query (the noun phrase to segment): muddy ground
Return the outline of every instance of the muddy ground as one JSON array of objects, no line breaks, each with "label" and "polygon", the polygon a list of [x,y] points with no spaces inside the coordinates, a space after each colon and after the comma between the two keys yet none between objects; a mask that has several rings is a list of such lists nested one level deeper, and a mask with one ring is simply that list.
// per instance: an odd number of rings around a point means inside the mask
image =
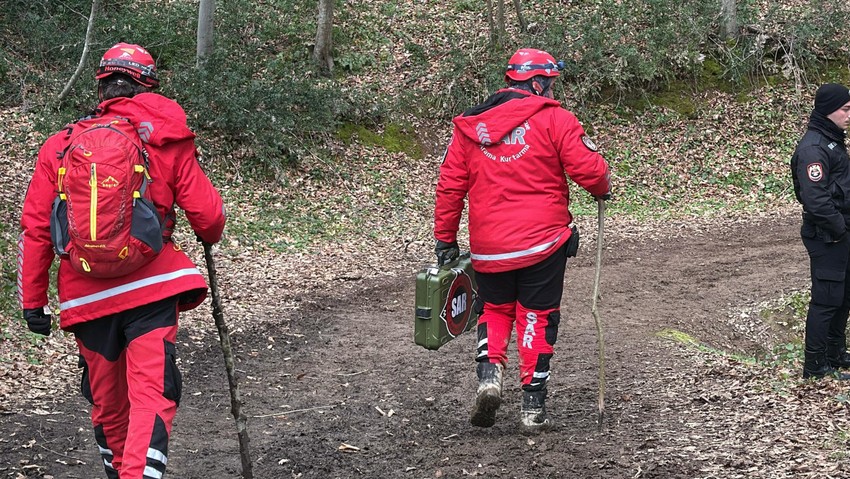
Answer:
[{"label": "muddy ground", "polygon": [[[847,477],[847,401],[834,381],[808,382],[797,378],[798,371],[751,362],[745,358],[769,348],[778,337],[743,310],[806,286],[809,272],[805,252],[798,239],[796,213],[702,229],[663,232],[651,238],[614,234],[605,253],[600,311],[606,329],[607,369],[606,412],[601,429],[597,427],[597,333],[590,312],[594,252],[591,234],[579,258],[568,265],[561,331],[552,366],[549,407],[556,424],[554,431],[531,438],[517,432],[519,398],[515,351],[510,358],[503,406],[493,429],[473,428],[467,420],[474,393],[474,334],[466,334],[435,352],[416,346],[412,341],[413,263],[390,279],[346,278],[345,292],[291,298],[296,307],[274,308],[274,300],[256,310],[261,318],[236,328],[234,335],[256,478],[616,478]],[[175,421],[167,477],[186,479],[239,477],[238,449],[217,335],[210,322],[186,321],[178,344],[184,378],[183,402]],[[104,478],[89,425],[87,405],[72,386],[54,397],[36,402],[23,400],[3,410],[0,421],[0,477]],[[699,341],[700,347],[660,337],[661,331],[682,331]]]}]

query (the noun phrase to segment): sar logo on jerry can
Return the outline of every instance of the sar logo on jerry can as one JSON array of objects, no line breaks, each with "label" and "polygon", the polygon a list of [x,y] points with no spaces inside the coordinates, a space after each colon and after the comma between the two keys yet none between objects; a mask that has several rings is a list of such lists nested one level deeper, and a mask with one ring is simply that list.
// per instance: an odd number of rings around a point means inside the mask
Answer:
[{"label": "sar logo on jerry can", "polygon": [[473,303],[475,296],[475,292],[473,288],[471,279],[462,269],[453,269],[455,276],[448,290],[445,304],[442,309],[440,317],[445,323],[448,332],[453,338],[463,333],[466,329],[472,314]]}]

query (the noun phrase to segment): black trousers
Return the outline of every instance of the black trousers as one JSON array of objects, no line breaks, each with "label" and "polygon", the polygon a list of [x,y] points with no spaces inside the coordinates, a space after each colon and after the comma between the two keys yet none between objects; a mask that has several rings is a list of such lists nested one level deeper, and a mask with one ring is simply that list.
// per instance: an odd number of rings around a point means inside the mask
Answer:
[{"label": "black trousers", "polygon": [[558,308],[562,298],[566,265],[566,243],[551,255],[538,263],[524,268],[498,273],[487,273],[475,272],[479,298],[485,303],[504,304],[516,301],[526,307],[534,309],[541,309]]},{"label": "black trousers", "polygon": [[850,234],[840,241],[826,244],[822,239],[803,236],[802,240],[809,254],[811,267],[811,299],[806,319],[805,348],[808,353],[821,354],[829,350],[846,348],[846,329],[850,307],[850,271]]},{"label": "black trousers", "polygon": [[545,391],[550,372],[550,360],[553,356],[560,323],[560,303],[563,290],[566,261],[566,245],[563,245],[548,257],[536,264],[520,269],[498,273],[481,273],[476,271],[479,298],[483,303],[483,313],[478,320],[478,336],[476,361],[507,364],[507,349],[511,338],[512,330],[516,331],[521,386],[524,391]]}]

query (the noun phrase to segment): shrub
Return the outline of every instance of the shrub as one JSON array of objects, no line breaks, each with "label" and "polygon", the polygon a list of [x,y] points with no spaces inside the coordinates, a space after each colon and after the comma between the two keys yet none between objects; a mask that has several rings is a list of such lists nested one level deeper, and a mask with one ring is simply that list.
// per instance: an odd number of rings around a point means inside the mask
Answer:
[{"label": "shrub", "polygon": [[[91,4],[89,0],[39,1],[7,0],[0,12],[0,91],[6,104],[29,103],[46,111],[44,125],[52,129],[68,120],[68,108],[84,114],[95,102],[92,74],[100,53],[117,41],[141,42],[153,52],[164,80],[162,92],[184,104],[192,125],[208,137],[221,138],[251,161],[275,170],[295,163],[300,151],[314,146],[315,140],[344,123],[381,123],[391,109],[426,117],[448,118],[479,102],[503,84],[504,61],[519,46],[539,46],[566,60],[563,82],[578,111],[587,100],[661,89],[674,80],[689,79],[713,87],[726,80],[742,81],[779,73],[798,80],[809,80],[824,63],[837,59],[846,65],[850,42],[845,26],[850,22],[850,5],[844,0],[815,0],[809,3],[767,3],[768,7],[742,0],[738,11],[745,34],[732,43],[720,42],[716,35],[719,6],[717,0],[589,0],[578,4],[567,2],[526,4],[526,18],[534,27],[524,34],[513,30],[496,46],[470,39],[470,25],[487,23],[474,13],[484,7],[480,0],[456,0],[446,8],[456,16],[442,20],[445,49],[422,45],[402,31],[389,33],[381,28],[382,20],[403,8],[352,1],[337,9],[335,36],[337,75],[358,77],[356,82],[317,77],[308,50],[315,30],[315,2],[311,0],[279,0],[272,2],[233,0],[219,4],[216,23],[215,52],[206,73],[194,69],[196,2],[156,0],[104,3],[96,24],[95,41],[84,73],[71,97],[58,110],[52,103],[78,63]],[[402,40],[409,55],[407,68],[422,80],[417,88],[397,84],[395,104],[375,93],[386,79],[371,76],[371,71],[385,71],[394,44]],[[426,7],[416,10],[427,20]]]},{"label": "shrub", "polygon": [[845,27],[850,21],[850,4],[843,0],[817,0],[797,5],[783,5],[771,4],[767,11],[758,11],[751,4],[742,10],[744,27],[740,38],[727,44],[720,44],[713,53],[726,68],[727,77],[737,82],[748,81],[755,84],[766,77],[780,75],[784,78],[798,81],[815,80],[820,70],[830,62],[837,60],[846,66],[850,49],[850,34]]}]

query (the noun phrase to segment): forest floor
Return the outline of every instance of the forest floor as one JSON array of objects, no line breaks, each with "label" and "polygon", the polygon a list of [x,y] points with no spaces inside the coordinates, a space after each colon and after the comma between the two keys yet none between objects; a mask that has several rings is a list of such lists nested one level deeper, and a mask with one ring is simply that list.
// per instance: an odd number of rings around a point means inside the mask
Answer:
[{"label": "forest floor", "polygon": [[[511,346],[502,407],[495,426],[484,430],[468,424],[476,386],[474,333],[468,333],[432,352],[413,342],[415,273],[433,260],[432,217],[436,174],[452,125],[431,110],[459,112],[471,105],[453,104],[485,88],[477,74],[488,60],[486,21],[470,2],[364,2],[347,2],[350,17],[340,28],[352,41],[339,44],[350,68],[334,91],[356,98],[359,91],[397,108],[392,114],[357,113],[380,124],[352,125],[355,134],[330,133],[322,149],[306,148],[296,165],[276,170],[274,158],[255,158],[252,150],[215,149],[217,131],[198,130],[203,166],[224,196],[229,222],[216,256],[225,316],[230,324],[256,479],[606,478],[711,479],[847,478],[850,470],[850,392],[835,380],[802,380],[799,342],[803,334],[783,300],[808,290],[809,266],[799,235],[799,206],[794,204],[787,163],[807,120],[815,85],[785,82],[726,92],[706,90],[688,80],[678,87],[642,96],[635,106],[616,95],[603,101],[575,96],[578,89],[558,87],[558,98],[578,115],[611,166],[614,195],[607,224],[599,310],[605,330],[606,372],[605,416],[597,425],[598,361],[596,326],[590,312],[596,240],[595,205],[584,192],[572,190],[570,206],[583,233],[579,256],[568,264],[548,405],[555,429],[534,437],[518,433],[519,388],[516,352]],[[53,114],[27,102],[1,110],[0,241],[0,472],[0,479],[106,479],[89,421],[89,405],[79,393],[80,375],[73,336],[55,330],[47,339],[27,333],[14,300],[17,239],[22,201],[44,133],[34,130]],[[175,418],[166,477],[179,479],[238,478],[241,466],[223,359],[208,302],[181,316],[177,356],[184,380],[182,403]],[[527,5],[528,18],[562,19],[593,12],[593,5],[561,1],[555,14],[549,2]],[[176,237],[203,270],[203,257],[184,220]],[[271,2],[256,2],[263,17],[302,20],[298,12],[276,12]],[[287,48],[265,43],[257,55],[274,54],[284,65]],[[401,140],[415,142],[414,152],[388,148]],[[26,79],[47,66],[25,63]],[[775,2],[757,2],[759,11],[775,11]],[[456,78],[452,64],[462,60],[466,73]],[[239,34],[266,33],[252,25]],[[805,1],[779,2],[800,9]]]},{"label": "forest floor", "polygon": [[[468,333],[432,352],[413,344],[414,273],[431,259],[426,247],[389,252],[380,264],[358,269],[358,274],[315,273],[336,259],[293,256],[282,270],[277,257],[218,256],[218,268],[235,347],[256,478],[577,478],[838,478],[848,471],[848,396],[836,380],[802,381],[799,360],[774,362],[754,359],[787,334],[759,313],[767,303],[808,286],[808,262],[799,238],[795,207],[772,213],[719,221],[658,224],[635,237],[629,224],[614,220],[607,224],[600,306],[606,341],[606,398],[603,425],[597,427],[597,340],[590,309],[595,237],[594,218],[583,218],[583,243],[579,256],[568,264],[561,327],[553,363],[548,406],[556,428],[532,438],[518,434],[519,392],[515,351],[510,357],[503,402],[495,427],[481,430],[467,422],[475,392],[474,334]],[[43,346],[53,355],[50,368],[23,362],[16,378],[6,371],[0,405],[0,477],[104,478],[88,418],[88,405],[78,393],[73,340],[56,332]],[[169,449],[168,477],[184,479],[239,477],[238,448],[218,338],[206,305],[184,316],[177,344],[185,383]],[[295,282],[283,269],[322,278]],[[260,292],[266,301],[247,300],[251,291]]]}]

